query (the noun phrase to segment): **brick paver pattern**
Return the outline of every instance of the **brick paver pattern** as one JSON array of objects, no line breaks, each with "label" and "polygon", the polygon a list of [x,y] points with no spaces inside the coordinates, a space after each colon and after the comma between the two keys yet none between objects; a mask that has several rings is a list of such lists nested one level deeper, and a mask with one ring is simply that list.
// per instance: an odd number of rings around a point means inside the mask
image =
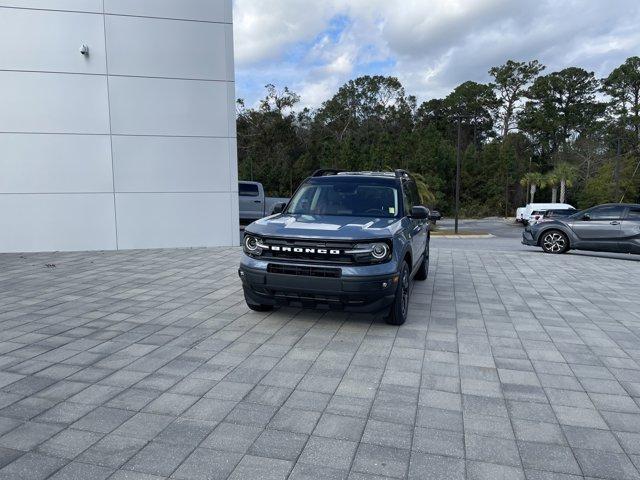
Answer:
[{"label": "brick paver pattern", "polygon": [[640,479],[640,262],[584,256],[432,249],[430,279],[415,284],[409,322],[396,328],[370,316],[289,308],[267,313],[250,312],[245,305],[237,274],[238,248],[52,254],[0,255],[0,479],[275,479],[506,479],[511,480]]}]

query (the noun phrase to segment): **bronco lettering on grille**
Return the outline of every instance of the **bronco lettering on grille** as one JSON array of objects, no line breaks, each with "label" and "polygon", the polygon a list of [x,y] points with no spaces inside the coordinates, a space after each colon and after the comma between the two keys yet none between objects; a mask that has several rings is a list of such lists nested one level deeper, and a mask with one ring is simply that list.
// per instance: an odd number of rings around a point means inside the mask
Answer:
[{"label": "bronco lettering on grille", "polygon": [[317,254],[340,255],[342,250],[336,249],[314,248],[303,247],[291,247],[271,245],[263,245],[262,248],[276,252],[289,252],[296,253]]}]

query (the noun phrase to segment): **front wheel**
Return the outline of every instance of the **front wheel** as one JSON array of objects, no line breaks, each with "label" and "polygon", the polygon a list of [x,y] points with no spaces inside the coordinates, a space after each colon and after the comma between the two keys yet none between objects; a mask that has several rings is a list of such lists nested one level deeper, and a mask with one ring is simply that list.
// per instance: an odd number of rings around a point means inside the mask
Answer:
[{"label": "front wheel", "polygon": [[399,281],[394,300],[393,302],[388,316],[386,322],[391,325],[401,325],[405,323],[408,314],[410,290],[410,276],[409,265],[404,261],[399,277]]},{"label": "front wheel", "polygon": [[568,238],[565,233],[558,230],[551,230],[543,234],[540,244],[542,248],[545,253],[558,254],[562,254],[569,250],[569,242]]}]

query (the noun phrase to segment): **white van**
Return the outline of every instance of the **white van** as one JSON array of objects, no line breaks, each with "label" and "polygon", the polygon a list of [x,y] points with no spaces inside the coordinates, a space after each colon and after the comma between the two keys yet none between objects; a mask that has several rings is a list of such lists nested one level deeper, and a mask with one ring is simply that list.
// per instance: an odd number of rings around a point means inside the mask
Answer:
[{"label": "white van", "polygon": [[558,210],[563,209],[576,209],[572,205],[561,203],[531,203],[526,206],[524,213],[522,215],[522,221],[526,226],[529,222],[533,211],[543,211],[549,209],[554,209]]},{"label": "white van", "polygon": [[522,223],[523,219],[523,215],[525,211],[526,207],[518,207],[516,211],[516,216],[515,218],[516,222],[521,223]]}]

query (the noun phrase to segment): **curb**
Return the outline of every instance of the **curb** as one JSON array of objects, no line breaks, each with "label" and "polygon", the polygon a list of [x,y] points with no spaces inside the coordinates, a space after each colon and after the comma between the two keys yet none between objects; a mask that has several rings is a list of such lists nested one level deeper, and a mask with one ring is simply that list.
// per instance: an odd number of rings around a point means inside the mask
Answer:
[{"label": "curb", "polygon": [[432,238],[459,239],[482,239],[495,238],[495,235],[491,234],[466,235],[447,234],[443,235],[433,235],[432,233]]}]

